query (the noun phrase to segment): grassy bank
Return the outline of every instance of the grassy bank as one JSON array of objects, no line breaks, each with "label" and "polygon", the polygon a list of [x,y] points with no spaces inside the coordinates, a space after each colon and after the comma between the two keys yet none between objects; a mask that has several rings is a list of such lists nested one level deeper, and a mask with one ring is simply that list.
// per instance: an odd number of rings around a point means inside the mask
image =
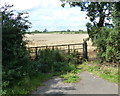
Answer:
[{"label": "grassy bank", "polygon": [[8,96],[12,95],[10,96],[15,95],[13,96],[23,95],[21,96],[27,95],[37,88],[37,87],[42,86],[44,86],[43,82],[47,80],[52,77],[52,74],[47,74],[39,73],[35,76],[31,76],[33,77],[27,76],[24,78],[18,83],[16,81],[16,85],[15,85],[10,89],[11,88],[7,89],[7,94],[5,96],[7,95]]},{"label": "grassy bank", "polygon": [[83,71],[87,71],[92,73],[104,79],[114,83],[118,83],[118,78],[119,76],[118,71],[118,67],[107,66],[103,64],[98,64],[100,63],[93,61],[95,62],[91,61],[93,62],[85,62],[81,65],[77,66],[82,69],[80,70]]}]

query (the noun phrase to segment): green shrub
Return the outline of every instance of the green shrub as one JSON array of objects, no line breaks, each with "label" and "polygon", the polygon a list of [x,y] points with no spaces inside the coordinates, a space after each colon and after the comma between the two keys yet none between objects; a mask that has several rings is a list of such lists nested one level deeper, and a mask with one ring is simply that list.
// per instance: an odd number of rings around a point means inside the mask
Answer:
[{"label": "green shrub", "polygon": [[103,61],[112,62],[116,62],[116,63],[120,62],[120,45],[119,47],[120,39],[120,34],[119,30],[116,30],[116,27],[112,28],[107,28],[105,27],[99,28],[91,26],[91,29],[89,35],[91,39],[92,37],[92,40],[95,46],[97,46],[97,52],[98,52],[97,54],[99,58],[100,58],[103,63]]},{"label": "green shrub", "polygon": [[[24,33],[28,30],[29,26],[30,23],[28,22],[24,16],[25,13],[17,13],[12,10],[11,9],[12,6],[8,5],[3,6],[5,7],[0,8],[1,9],[2,9],[2,41],[2,75],[3,87],[3,92],[5,92],[6,88],[10,88],[19,81],[25,76],[26,76],[28,71],[26,66],[28,66],[29,62],[28,56],[28,52],[26,50],[25,44],[26,44],[23,40]],[[5,82],[9,82],[7,86],[4,87],[4,85],[7,83]],[[16,18],[13,18],[14,17]]]},{"label": "green shrub", "polygon": [[39,67],[37,67],[39,71],[44,72],[65,72],[69,71],[70,72],[71,70],[75,70],[75,65],[74,63],[76,62],[73,62],[73,56],[74,58],[73,54],[69,55],[70,54],[65,54],[65,53],[59,50],[54,50],[47,49],[39,51],[39,53],[38,58],[36,62],[38,63],[37,66]]},{"label": "green shrub", "polygon": [[60,71],[60,68],[62,64],[63,66],[64,56],[62,56],[62,55],[58,50],[54,50],[47,49],[39,51],[38,59],[37,63],[38,61],[38,65],[40,69],[39,68],[39,72],[41,69],[41,72],[49,72],[56,71]]},{"label": "green shrub", "polygon": [[4,93],[5,93],[5,94],[5,95],[6,96],[12,96],[13,95],[18,96],[19,95],[26,96],[37,88],[37,87],[42,86],[43,86],[43,83],[42,82],[47,80],[53,75],[51,74],[45,74],[38,72],[40,73],[36,73],[36,75],[30,76],[32,77],[28,76],[24,77],[23,79],[18,82],[13,86],[11,87],[13,88],[7,88],[7,92],[4,91],[3,96],[4,94]]},{"label": "green shrub", "polygon": [[95,24],[93,26],[91,23],[87,23],[86,27],[87,26],[89,36],[93,42],[94,45],[97,46],[98,57],[102,60],[100,61],[114,62],[119,64],[120,62],[120,45],[119,47],[120,43],[120,18],[118,18],[120,15],[120,7],[119,9],[120,3],[115,3],[114,8],[110,11],[112,11],[112,16],[111,20],[112,18],[114,25],[113,23],[113,27],[109,28],[107,26],[99,27]]},{"label": "green shrub", "polygon": [[120,62],[120,46],[119,45],[120,41],[120,37],[118,36],[120,36],[120,32],[114,30],[112,31],[111,31],[108,38],[107,39],[107,45],[106,56],[106,60],[108,61],[117,62],[115,63]]}]

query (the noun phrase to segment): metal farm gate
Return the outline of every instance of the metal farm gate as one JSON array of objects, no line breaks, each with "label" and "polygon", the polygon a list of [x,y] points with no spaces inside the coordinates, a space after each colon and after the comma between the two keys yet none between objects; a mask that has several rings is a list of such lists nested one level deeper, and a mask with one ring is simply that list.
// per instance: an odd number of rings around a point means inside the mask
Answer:
[{"label": "metal farm gate", "polygon": [[88,59],[87,50],[87,43],[85,40],[83,43],[69,44],[56,45],[46,46],[42,46],[32,47],[28,47],[28,49],[31,55],[31,57],[34,57],[34,59],[37,59],[38,55],[38,51],[40,50],[49,49],[53,50],[57,49],[60,50],[67,51],[69,55],[72,51],[73,52],[76,51],[82,53],[83,58]]}]

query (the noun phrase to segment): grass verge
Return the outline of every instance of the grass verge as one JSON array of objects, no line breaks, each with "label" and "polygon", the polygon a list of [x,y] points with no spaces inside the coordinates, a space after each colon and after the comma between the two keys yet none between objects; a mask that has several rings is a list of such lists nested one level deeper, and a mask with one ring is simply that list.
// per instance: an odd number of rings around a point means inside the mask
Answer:
[{"label": "grass verge", "polygon": [[[26,96],[32,92],[32,91],[37,90],[35,89],[41,86],[44,86],[43,82],[44,82],[50,79],[51,77],[56,76],[61,76],[59,77],[64,78],[64,82],[67,83],[74,83],[79,82],[80,78],[80,77],[76,74],[80,72],[80,70],[76,70],[78,69],[74,70],[70,72],[64,73],[58,72],[46,74],[42,73],[39,73],[34,76],[30,77],[31,76],[27,76],[20,81],[21,82],[15,83],[17,84],[10,89],[7,89],[7,94],[6,92],[5,96],[9,96],[10,94],[16,96],[20,95],[25,96]],[[4,96],[4,94],[2,95]]]},{"label": "grass verge", "polygon": [[114,83],[119,83],[118,80],[119,76],[118,72],[118,68],[116,67],[106,66],[102,64],[98,64],[97,62],[86,62],[81,65],[79,65],[79,68],[83,69],[80,71],[87,71],[92,73],[104,79]]},{"label": "grass verge", "polygon": [[18,96],[18,94],[24,96],[28,95],[30,93],[38,87],[41,86],[45,85],[43,83],[43,81],[49,80],[48,79],[54,75],[50,74],[47,74],[39,73],[38,75],[30,77],[31,76],[28,76],[24,78],[19,82],[11,89],[8,89],[7,94],[4,96],[10,96],[10,94],[16,96]]}]

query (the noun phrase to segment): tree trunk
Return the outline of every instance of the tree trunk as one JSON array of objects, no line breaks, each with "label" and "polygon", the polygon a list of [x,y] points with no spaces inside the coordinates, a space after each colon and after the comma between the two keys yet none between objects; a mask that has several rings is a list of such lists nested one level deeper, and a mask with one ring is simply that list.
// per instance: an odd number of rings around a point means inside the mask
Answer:
[{"label": "tree trunk", "polygon": [[103,27],[104,26],[105,16],[103,13],[103,9],[101,7],[101,10],[99,12],[100,16],[99,21],[97,24],[98,27]]}]

